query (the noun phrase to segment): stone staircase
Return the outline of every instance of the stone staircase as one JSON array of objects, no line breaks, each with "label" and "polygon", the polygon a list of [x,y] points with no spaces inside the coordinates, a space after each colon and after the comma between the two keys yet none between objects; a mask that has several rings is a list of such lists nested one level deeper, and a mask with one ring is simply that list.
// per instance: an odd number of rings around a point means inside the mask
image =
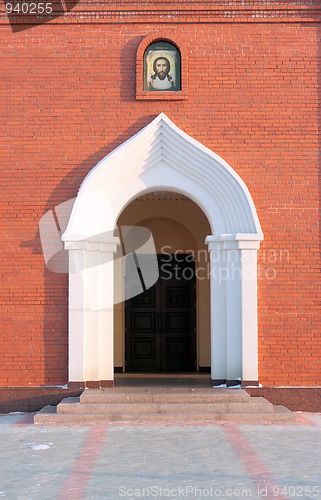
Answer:
[{"label": "stone staircase", "polygon": [[205,388],[171,388],[153,387],[149,388],[135,387],[118,387],[111,389],[86,389],[79,398],[71,397],[65,398],[56,406],[47,406],[34,416],[35,423],[48,424],[81,424],[104,423],[141,424],[209,424],[219,422],[286,423],[296,422],[296,415],[283,406],[274,406],[263,397],[252,397],[245,391],[241,389]]}]

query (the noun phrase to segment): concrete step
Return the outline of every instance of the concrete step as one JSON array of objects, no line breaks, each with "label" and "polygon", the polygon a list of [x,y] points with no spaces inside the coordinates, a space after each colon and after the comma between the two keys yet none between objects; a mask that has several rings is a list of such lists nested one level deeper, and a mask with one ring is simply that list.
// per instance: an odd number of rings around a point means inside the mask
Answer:
[{"label": "concrete step", "polygon": [[171,388],[166,389],[153,387],[149,389],[143,388],[124,388],[102,389],[89,389],[84,391],[80,397],[80,403],[178,403],[205,403],[228,402],[250,402],[251,398],[247,392],[241,389],[185,389],[181,388],[177,389]]},{"label": "concrete step", "polygon": [[268,413],[273,412],[273,405],[263,398],[259,397],[255,398],[250,398],[249,402],[205,402],[201,403],[197,402],[183,402],[178,398],[173,402],[162,403],[158,402],[112,402],[97,403],[89,402],[83,403],[81,399],[77,398],[65,398],[57,407],[57,413],[87,414],[106,414],[110,415],[117,414],[131,414],[135,415],[175,413],[179,415],[186,413],[196,413],[201,414],[214,413]]},{"label": "concrete step", "polygon": [[113,412],[109,414],[103,413],[78,413],[57,413],[56,407],[47,406],[40,411],[34,418],[35,423],[42,424],[94,424],[99,423],[112,424],[118,423],[132,425],[165,424],[188,425],[201,425],[212,424],[220,422],[232,422],[262,424],[296,423],[296,415],[282,406],[273,406],[273,412],[263,413],[252,412],[236,413],[215,412],[203,414],[186,412],[182,414],[177,414],[176,412],[143,414]]},{"label": "concrete step", "polygon": [[217,422],[233,422],[272,423],[295,422],[296,418],[295,414],[281,406],[274,406],[262,397],[250,397],[248,393],[241,389],[186,388],[134,387],[120,387],[112,389],[93,389],[85,390],[79,398],[66,398],[55,407],[46,407],[34,417],[34,422],[47,424],[52,423],[78,424],[103,423],[126,423],[130,425],[141,424],[187,424],[196,425],[209,424]]}]

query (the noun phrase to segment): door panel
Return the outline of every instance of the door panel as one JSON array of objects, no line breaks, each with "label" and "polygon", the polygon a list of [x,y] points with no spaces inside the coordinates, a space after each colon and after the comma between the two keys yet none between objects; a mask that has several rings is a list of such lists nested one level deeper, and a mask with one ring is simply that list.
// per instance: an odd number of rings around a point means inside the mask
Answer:
[{"label": "door panel", "polygon": [[154,333],[155,331],[155,314],[151,313],[136,313],[132,315],[132,326],[131,324],[132,332],[135,333],[140,332],[144,333],[148,332],[149,333]]},{"label": "door panel", "polygon": [[160,370],[160,353],[159,345],[160,341],[158,333],[158,304],[156,304],[156,288],[153,287],[143,293],[131,299],[126,302],[126,368],[131,371],[136,371],[151,372]]},{"label": "door panel", "polygon": [[[126,302],[126,371],[157,372],[165,371],[169,372],[190,371],[196,371],[196,357],[195,308],[195,268],[190,256],[180,255],[179,261],[175,260],[173,255],[170,263],[166,254],[166,268],[161,267],[165,256],[159,256],[160,278],[154,286],[143,293],[131,299]],[[189,271],[184,273],[185,268]]]},{"label": "door panel", "polygon": [[167,308],[183,306],[188,307],[190,306],[190,291],[189,287],[176,287],[168,285],[166,291],[166,306]]}]

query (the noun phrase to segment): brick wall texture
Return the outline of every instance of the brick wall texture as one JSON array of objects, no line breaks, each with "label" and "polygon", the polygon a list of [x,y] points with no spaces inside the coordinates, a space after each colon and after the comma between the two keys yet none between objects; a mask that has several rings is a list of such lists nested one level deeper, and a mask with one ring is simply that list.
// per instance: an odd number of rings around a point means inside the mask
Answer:
[{"label": "brick wall texture", "polygon": [[[0,301],[1,307],[0,386],[55,385],[68,381],[68,276],[46,270],[41,250],[38,223],[46,211],[75,196],[83,179],[99,160],[164,111],[178,126],[225,159],[245,181],[253,197],[265,238],[259,253],[259,379],[263,385],[321,385],[320,254],[320,187],[321,9],[317,1],[229,1],[169,2],[110,2],[110,8],[93,1],[90,16],[87,2],[81,2],[68,14],[48,23],[13,32],[2,4],[0,12],[0,114],[1,172],[0,227],[1,235],[0,272],[1,278]],[[188,98],[181,100],[136,100],[136,52],[144,37],[156,34],[183,45],[188,58]]]}]

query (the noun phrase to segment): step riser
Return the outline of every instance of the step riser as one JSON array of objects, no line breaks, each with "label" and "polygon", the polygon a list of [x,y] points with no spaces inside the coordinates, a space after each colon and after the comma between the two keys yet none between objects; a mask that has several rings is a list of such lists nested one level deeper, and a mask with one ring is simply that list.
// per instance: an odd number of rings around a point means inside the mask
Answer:
[{"label": "step riser", "polygon": [[250,396],[241,394],[229,395],[230,394],[215,395],[207,394],[209,395],[189,394],[163,394],[159,395],[151,394],[142,395],[137,394],[131,395],[113,393],[109,394],[107,393],[90,395],[86,392],[81,395],[80,400],[81,403],[154,403],[214,403],[243,402],[245,403],[250,401]]},{"label": "step riser", "polygon": [[183,414],[188,414],[197,413],[201,414],[222,413],[271,413],[274,407],[268,403],[225,403],[203,404],[196,403],[188,404],[173,403],[171,404],[148,404],[144,403],[134,404],[130,403],[108,404],[98,404],[94,403],[80,404],[66,404],[62,403],[57,406],[57,412],[65,414],[69,413],[72,414],[86,413],[93,414],[99,414],[103,413],[109,415],[114,413],[119,414],[134,414],[138,415],[149,414],[157,414],[176,413],[178,417]]},{"label": "step riser", "polygon": [[215,389],[186,390],[169,388],[121,389],[96,389],[84,391],[80,398],[72,397],[66,398],[57,407],[46,407],[35,416],[35,422],[46,424],[54,423],[79,424],[103,423],[137,425],[153,424],[200,425],[213,424],[219,422],[244,422],[261,424],[276,423],[294,423],[297,417],[284,407],[275,407],[262,397],[252,398],[243,390]]},{"label": "step riser", "polygon": [[175,403],[179,402],[188,404],[203,403],[207,404],[224,403],[229,403],[233,402],[246,403],[250,401],[242,398],[235,398],[225,397],[221,398],[205,397],[182,397],[169,396],[130,396],[126,397],[120,396],[115,396],[113,397],[99,397],[81,398],[80,402],[84,404],[91,403],[109,404],[118,403],[144,403],[149,404]]},{"label": "step riser", "polygon": [[146,425],[151,424],[202,425],[211,424],[219,422],[233,422],[263,424],[295,423],[295,415],[253,414],[230,414],[220,413],[206,416],[202,415],[187,416],[187,417],[168,415],[149,415],[146,419],[141,416],[136,418],[132,415],[116,415],[110,416],[102,414],[98,415],[68,415],[64,414],[42,415],[41,414],[35,415],[35,423],[50,424],[93,424],[97,423],[116,424],[118,423],[123,424]]}]

